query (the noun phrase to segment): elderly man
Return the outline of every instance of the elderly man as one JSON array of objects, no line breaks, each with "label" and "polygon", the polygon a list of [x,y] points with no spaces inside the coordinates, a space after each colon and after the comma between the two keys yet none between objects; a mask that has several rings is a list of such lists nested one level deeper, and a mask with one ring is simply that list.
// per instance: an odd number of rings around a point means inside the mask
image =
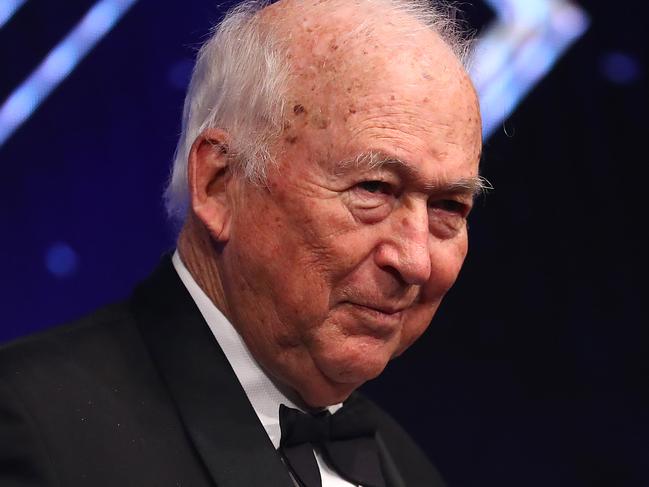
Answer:
[{"label": "elderly man", "polygon": [[423,333],[459,271],[467,251],[467,216],[482,182],[477,174],[482,132],[475,93],[461,63],[462,47],[447,16],[420,2],[401,0],[285,0],[263,8],[255,4],[242,4],[226,17],[200,52],[185,104],[183,126],[167,197],[169,212],[181,226],[177,250],[127,302],[109,307],[73,325],[5,347],[0,354],[0,484],[4,486],[48,485],[139,486],[428,486],[443,485],[435,469],[397,424],[354,390],[377,375]]}]

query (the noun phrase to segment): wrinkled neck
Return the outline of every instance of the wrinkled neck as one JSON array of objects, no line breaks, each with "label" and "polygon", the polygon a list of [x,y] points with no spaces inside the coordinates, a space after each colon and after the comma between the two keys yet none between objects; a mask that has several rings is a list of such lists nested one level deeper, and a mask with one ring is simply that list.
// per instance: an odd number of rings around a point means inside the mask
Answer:
[{"label": "wrinkled neck", "polygon": [[178,238],[177,249],[183,263],[199,286],[219,310],[231,321],[231,315],[225,297],[218,263],[220,254],[218,246],[211,238],[206,228],[194,215],[190,215],[184,225]]}]

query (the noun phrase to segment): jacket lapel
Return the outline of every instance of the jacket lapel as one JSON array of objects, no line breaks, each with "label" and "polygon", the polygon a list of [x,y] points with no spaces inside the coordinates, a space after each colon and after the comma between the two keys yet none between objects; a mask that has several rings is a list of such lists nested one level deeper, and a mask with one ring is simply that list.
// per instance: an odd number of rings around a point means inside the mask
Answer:
[{"label": "jacket lapel", "polygon": [[371,422],[375,424],[377,428],[375,435],[376,444],[377,446],[382,473],[387,487],[406,487],[406,484],[401,475],[394,459],[382,434],[381,429],[382,421],[376,410],[368,400],[358,392],[354,392],[345,402],[345,407],[357,410],[356,414],[360,414]]},{"label": "jacket lapel", "polygon": [[406,487],[405,481],[403,479],[394,460],[391,455],[380,432],[377,432],[376,437],[381,465],[382,470],[387,487]]},{"label": "jacket lapel", "polygon": [[202,460],[219,487],[263,486],[274,487],[291,487],[293,484],[287,471],[256,415],[226,358],[171,264],[171,259],[167,256],[152,276],[137,289],[132,300],[132,306],[140,330],[163,380],[166,384],[188,434]]}]

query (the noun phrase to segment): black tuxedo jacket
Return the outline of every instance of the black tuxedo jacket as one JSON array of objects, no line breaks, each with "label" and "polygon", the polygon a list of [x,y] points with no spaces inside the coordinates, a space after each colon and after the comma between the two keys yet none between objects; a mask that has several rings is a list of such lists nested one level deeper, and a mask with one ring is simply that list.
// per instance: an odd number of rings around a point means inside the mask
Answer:
[{"label": "black tuxedo jacket", "polygon": [[[289,474],[265,432],[226,359],[174,269],[168,257],[154,274],[137,289],[130,301],[109,307],[79,322],[16,342],[0,349],[0,487],[50,486],[135,487],[161,486],[178,487],[293,487]],[[408,436],[390,417],[358,393],[348,400],[367,402],[368,413],[378,417],[382,467],[390,487],[443,486],[438,473]]]}]

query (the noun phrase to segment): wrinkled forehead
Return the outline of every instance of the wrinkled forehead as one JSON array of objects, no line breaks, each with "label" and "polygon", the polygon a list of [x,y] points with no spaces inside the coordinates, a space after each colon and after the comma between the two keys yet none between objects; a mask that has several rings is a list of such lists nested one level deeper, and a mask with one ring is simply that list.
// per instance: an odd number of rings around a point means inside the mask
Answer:
[{"label": "wrinkled forehead", "polygon": [[284,139],[289,142],[327,138],[338,145],[348,140],[351,134],[375,124],[418,133],[421,139],[430,138],[429,130],[449,127],[454,131],[453,142],[475,145],[473,152],[479,153],[479,119],[477,99],[471,83],[461,63],[452,50],[440,36],[413,18],[403,14],[392,15],[368,8],[365,2],[300,2],[297,9],[289,10],[290,2],[282,2],[283,10],[274,13],[273,24],[277,37],[282,40],[291,68],[286,112],[289,130]]}]

